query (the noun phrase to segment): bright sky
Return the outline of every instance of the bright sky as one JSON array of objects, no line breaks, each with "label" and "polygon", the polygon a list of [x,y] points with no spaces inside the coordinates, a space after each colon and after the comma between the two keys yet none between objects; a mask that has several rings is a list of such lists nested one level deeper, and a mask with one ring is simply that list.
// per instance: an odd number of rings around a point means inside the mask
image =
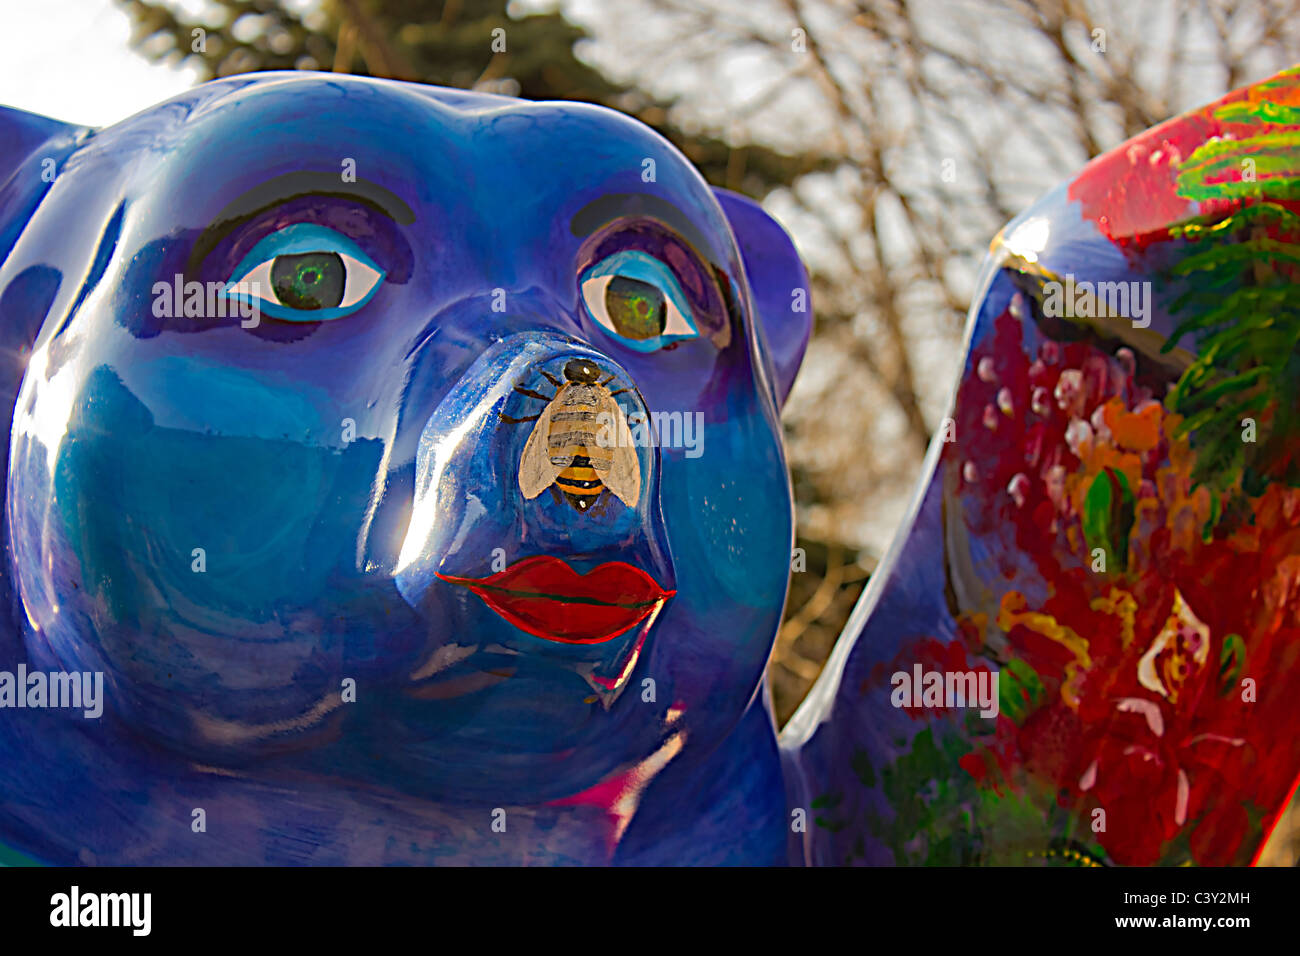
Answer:
[{"label": "bright sky", "polygon": [[195,73],[152,64],[129,49],[129,17],[109,0],[0,0],[0,104],[43,114],[69,122],[98,126],[110,124],[189,88],[196,80]]}]

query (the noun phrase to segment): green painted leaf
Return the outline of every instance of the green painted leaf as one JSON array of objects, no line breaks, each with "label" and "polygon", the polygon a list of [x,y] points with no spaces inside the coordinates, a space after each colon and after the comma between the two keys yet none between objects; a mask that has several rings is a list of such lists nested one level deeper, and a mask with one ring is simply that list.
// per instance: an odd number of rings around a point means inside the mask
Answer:
[{"label": "green painted leaf", "polygon": [[1128,537],[1134,522],[1135,499],[1124,474],[1107,466],[1093,481],[1085,498],[1083,520],[1083,529],[1087,545],[1090,551],[1100,548],[1104,550],[1109,561],[1113,561],[1115,570],[1123,571],[1127,569]]},{"label": "green painted leaf", "polygon": [[1240,635],[1234,633],[1228,635],[1224,640],[1220,655],[1220,669],[1221,685],[1220,694],[1224,695],[1232,691],[1237,685],[1245,666],[1247,653],[1245,644]]},{"label": "green painted leaf", "polygon": [[1017,724],[1022,723],[1024,719],[1038,707],[1045,698],[1046,694],[1045,688],[1036,671],[1026,662],[1017,658],[1012,658],[1003,666],[999,682],[999,710]]},{"label": "green painted leaf", "polygon": [[869,756],[866,751],[859,748],[855,750],[851,762],[851,769],[865,787],[874,788],[876,784],[875,773]]}]

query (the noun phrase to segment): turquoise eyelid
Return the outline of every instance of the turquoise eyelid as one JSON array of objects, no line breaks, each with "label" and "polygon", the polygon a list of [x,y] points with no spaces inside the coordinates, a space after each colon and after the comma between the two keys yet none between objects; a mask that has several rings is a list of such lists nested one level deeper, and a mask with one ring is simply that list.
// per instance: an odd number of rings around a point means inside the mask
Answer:
[{"label": "turquoise eyelid", "polygon": [[643,340],[629,339],[619,335],[600,323],[603,330],[616,339],[623,345],[636,351],[649,352],[657,350],[670,342],[698,337],[698,329],[685,296],[672,270],[659,259],[638,250],[626,250],[607,257],[591,267],[583,274],[580,285],[592,279],[610,275],[619,275],[654,285],[670,300],[690,328],[692,333],[666,334]]},{"label": "turquoise eyelid", "polygon": [[298,310],[262,299],[257,300],[261,311],[275,318],[297,321],[324,321],[352,314],[366,304],[382,284],[386,273],[350,239],[333,229],[310,223],[300,223],[285,227],[264,238],[241,260],[228,281],[226,295],[231,298],[249,301],[252,297],[236,289],[237,285],[262,264],[279,256],[316,252],[332,252],[348,256],[376,271],[379,277],[367,294],[358,301],[346,307],[312,310]]}]

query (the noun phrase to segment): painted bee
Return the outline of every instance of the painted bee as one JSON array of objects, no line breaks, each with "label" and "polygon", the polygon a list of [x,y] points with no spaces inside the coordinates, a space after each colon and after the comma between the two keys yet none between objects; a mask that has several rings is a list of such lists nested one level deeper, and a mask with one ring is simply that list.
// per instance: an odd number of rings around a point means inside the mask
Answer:
[{"label": "painted bee", "polygon": [[562,382],[542,369],[542,373],[557,389],[553,398],[519,385],[514,390],[549,403],[539,415],[516,418],[500,414],[501,420],[510,424],[537,421],[522,452],[518,480],[525,499],[533,499],[552,486],[579,512],[586,513],[607,489],[630,507],[636,507],[641,491],[640,465],[628,422],[614,396],[627,392],[626,388],[610,391],[608,387],[615,374],[600,382],[601,370],[593,361],[573,358],[564,365]]}]

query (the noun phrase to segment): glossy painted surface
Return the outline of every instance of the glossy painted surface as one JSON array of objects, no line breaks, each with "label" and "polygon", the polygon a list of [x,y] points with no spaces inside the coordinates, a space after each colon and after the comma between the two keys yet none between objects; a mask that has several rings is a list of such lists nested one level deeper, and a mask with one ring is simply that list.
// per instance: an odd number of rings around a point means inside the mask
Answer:
[{"label": "glossy painted surface", "polygon": [[[1245,864],[1255,857],[1300,774],[1300,480],[1296,418],[1300,355],[1300,72],[1290,71],[1148,131],[1098,159],[1009,224],[994,241],[970,317],[968,346],[946,433],[931,448],[929,472],[905,538],[878,572],[813,693],[786,729],[782,743],[799,755],[800,801],[820,807],[822,820],[794,850],[809,862],[888,864]],[[953,697],[921,694],[930,673],[996,692],[996,716]]]},{"label": "glossy painted surface", "polygon": [[[1300,689],[1295,394],[1299,81],[1290,73],[1151,131],[1097,160],[1002,231],[984,269],[948,430],[940,429],[913,516],[865,595],[820,682],[777,743],[762,681],[790,571],[791,505],[778,416],[808,340],[807,279],[786,234],[752,202],[710,189],[679,155],[645,127],[609,111],[321,74],[264,74],[217,81],[104,131],[77,130],[22,113],[0,113],[0,375],[15,412],[8,447],[6,619],[0,630],[0,670],[103,672],[103,715],[58,708],[0,708],[0,837],[5,861],[68,863],[824,863],[1249,862],[1300,769],[1293,700]],[[995,717],[915,699],[896,707],[892,675],[913,670],[1000,678]],[[614,451],[588,431],[609,400],[630,425],[649,415],[661,438]],[[1125,309],[1058,308],[1064,281],[1137,283]],[[1228,296],[1256,340],[1212,311]],[[1240,442],[1240,418],[1256,419],[1258,442]]]},{"label": "glossy painted surface", "polygon": [[[324,75],[272,74],[219,81],[95,134],[11,112],[0,122],[31,134],[14,146],[2,208],[9,241],[0,290],[16,410],[8,464],[9,544],[18,614],[0,639],[7,669],[105,673],[105,715],[92,721],[64,710],[0,709],[0,840],[48,862],[774,862],[784,858],[784,798],[771,719],[758,690],[781,610],[792,537],[790,494],[776,411],[808,334],[810,314],[791,311],[791,291],[807,282],[790,243],[779,230],[755,237],[776,288],[751,296],[727,213],[692,167],[650,130],[611,111]],[[559,493],[521,494],[520,464],[535,415],[576,358],[595,363],[626,416],[658,415],[663,435],[626,450],[639,483],[631,506],[607,491],[581,513]],[[768,219],[746,199],[724,198],[743,226]],[[785,351],[772,362],[756,323],[771,323]],[[193,809],[205,809],[207,833],[191,832]],[[58,163],[53,183],[40,178],[45,155]],[[204,283],[191,307],[187,282]]]}]

